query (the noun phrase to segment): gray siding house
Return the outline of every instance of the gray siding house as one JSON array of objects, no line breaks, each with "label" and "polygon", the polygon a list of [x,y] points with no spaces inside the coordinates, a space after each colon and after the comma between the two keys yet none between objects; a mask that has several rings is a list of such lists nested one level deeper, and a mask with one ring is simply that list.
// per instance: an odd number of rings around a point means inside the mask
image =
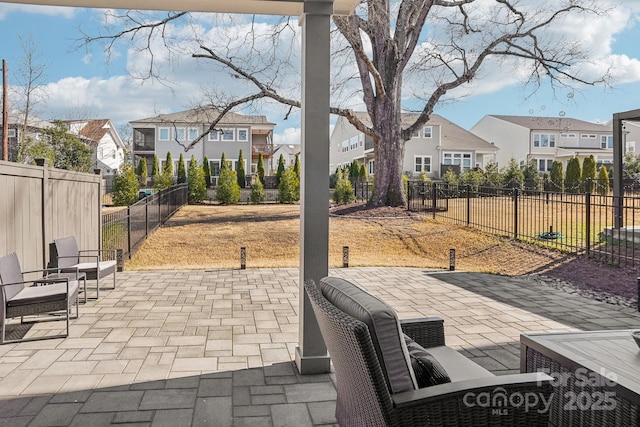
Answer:
[{"label": "gray siding house", "polygon": [[[405,145],[403,167],[406,175],[414,179],[424,171],[431,179],[438,179],[450,166],[459,171],[469,170],[476,167],[483,168],[489,161],[494,160],[498,149],[479,137],[438,115],[432,114],[430,118],[421,131],[416,133]],[[343,117],[339,117],[331,135],[330,150],[330,173],[334,172],[339,167],[357,161],[365,164],[370,175],[375,175],[375,156],[372,138],[359,131]],[[416,120],[417,114],[403,114],[403,123],[407,126]],[[367,113],[356,113],[365,124],[371,124]]]},{"label": "gray siding house", "polygon": [[593,155],[597,163],[613,163],[613,132],[611,124],[607,125],[593,123],[571,118],[558,117],[511,116],[505,115],[486,115],[475,125],[471,128],[471,132],[492,143],[500,149],[497,157],[498,167],[505,167],[513,158],[522,166],[531,161],[535,162],[540,173],[549,172],[554,160],[561,161],[565,169],[569,158],[578,157],[581,161],[586,157]]},{"label": "gray siding house", "polygon": [[[217,115],[217,110],[210,108],[199,108],[170,114],[161,114],[154,117],[131,121],[133,132],[133,153],[137,163],[142,157],[146,158],[147,164],[151,170],[154,154],[158,157],[162,170],[168,152],[170,152],[174,163],[174,175],[177,171],[177,165],[181,152],[185,160],[185,165],[188,169],[188,162],[193,154],[199,163],[208,157],[214,182],[219,174],[222,152],[236,170],[240,150],[242,150],[246,174],[256,173],[258,156],[261,152],[267,162],[273,151],[273,131],[275,124],[268,121],[264,115],[246,115],[235,113],[227,113],[217,125],[215,131],[208,132],[210,124]],[[206,132],[206,135],[189,149],[186,149],[190,144]]]}]

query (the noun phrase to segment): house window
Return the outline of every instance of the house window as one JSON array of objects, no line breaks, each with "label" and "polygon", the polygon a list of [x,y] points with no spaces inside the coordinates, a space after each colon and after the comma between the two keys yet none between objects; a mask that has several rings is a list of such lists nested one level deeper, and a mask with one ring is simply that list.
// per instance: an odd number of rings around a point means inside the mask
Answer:
[{"label": "house window", "polygon": [[533,147],[555,147],[556,138],[556,134],[545,134],[535,133],[533,136]]},{"label": "house window", "polygon": [[596,135],[594,134],[581,134],[581,138],[586,139],[596,139]]},{"label": "house window", "polygon": [[208,135],[208,141],[218,141],[220,136],[218,130],[214,129],[215,130],[211,130]]},{"label": "house window", "polygon": [[577,134],[573,133],[561,133],[560,136],[561,138],[568,139],[575,139],[577,136]]},{"label": "house window", "polygon": [[419,174],[422,172],[428,173],[431,172],[431,156],[414,156],[414,172],[415,172]]},{"label": "house window", "polygon": [[358,146],[358,136],[353,136],[355,137],[350,138],[349,143],[349,149],[352,150],[356,149]]},{"label": "house window", "polygon": [[432,138],[432,127],[430,126],[425,126],[423,130],[423,137],[426,138]]},{"label": "house window", "polygon": [[543,172],[550,172],[552,168],[553,160],[554,159],[539,159],[537,160],[538,166],[538,171]]},{"label": "house window", "polygon": [[613,147],[613,136],[611,135],[601,135],[601,148],[604,149],[608,149],[606,148],[612,149]]},{"label": "house window", "polygon": [[16,136],[16,129],[11,128],[9,129],[8,130],[8,137],[11,138],[15,138]]},{"label": "house window", "polygon": [[169,141],[170,139],[170,128],[166,127],[162,127],[160,128],[159,129],[158,136],[158,140],[161,141]]},{"label": "house window", "polygon": [[375,171],[375,162],[374,160],[370,160],[368,163],[368,174],[370,175],[374,175]]},{"label": "house window", "polygon": [[420,136],[420,131],[418,131],[420,130],[416,131],[412,134],[412,138],[419,138]]},{"label": "house window", "polygon": [[222,140],[225,141],[234,141],[235,139],[235,129],[224,129],[222,135]]},{"label": "house window", "polygon": [[349,140],[344,140],[346,141],[342,141],[341,147],[342,145],[342,151],[343,153],[348,151],[349,149]]},{"label": "house window", "polygon": [[185,128],[173,128],[173,130],[172,135],[174,140],[180,141],[184,141],[185,139]]},{"label": "house window", "polygon": [[197,128],[191,127],[188,129],[189,141],[193,141],[197,139],[199,135],[199,129]]},{"label": "house window", "polygon": [[210,165],[211,175],[214,176],[219,176],[220,170],[220,160],[210,160]]},{"label": "house window", "polygon": [[627,141],[626,144],[626,152],[635,153],[635,141]]},{"label": "house window", "polygon": [[362,147],[364,143],[365,137],[365,135],[361,133],[361,134],[358,135],[359,147]]},{"label": "house window", "polygon": [[243,142],[247,142],[249,140],[248,135],[248,129],[244,128],[240,128],[238,129],[237,130],[237,141]]},{"label": "house window", "polygon": [[468,171],[471,169],[472,159],[472,154],[469,152],[457,152],[459,153],[451,152],[443,152],[443,165],[461,165],[461,170]]}]

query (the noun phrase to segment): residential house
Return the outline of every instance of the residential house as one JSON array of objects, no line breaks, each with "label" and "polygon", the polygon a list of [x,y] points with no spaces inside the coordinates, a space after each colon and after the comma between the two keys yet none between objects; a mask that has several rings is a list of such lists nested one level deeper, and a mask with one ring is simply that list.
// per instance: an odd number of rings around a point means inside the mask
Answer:
[{"label": "residential house", "polygon": [[275,145],[272,157],[272,163],[271,170],[277,169],[278,163],[281,154],[283,156],[284,160],[285,167],[289,167],[294,165],[296,156],[300,154],[301,150],[301,145],[285,144]]},{"label": "residential house", "polygon": [[273,151],[273,130],[276,124],[269,122],[263,115],[246,115],[235,113],[227,113],[218,123],[215,130],[209,131],[210,125],[219,112],[213,108],[197,108],[169,114],[163,114],[130,122],[133,128],[133,153],[137,163],[142,157],[146,158],[150,176],[154,154],[159,158],[161,170],[169,151],[174,163],[174,175],[177,171],[177,163],[181,152],[185,160],[185,167],[193,154],[198,162],[202,162],[206,156],[209,160],[213,179],[215,183],[219,175],[222,153],[236,170],[240,149],[243,153],[245,173],[256,173],[259,153],[263,153],[266,162],[270,158]]},{"label": "residential house", "polygon": [[553,161],[557,160],[562,162],[565,169],[568,161],[571,157],[576,157],[582,160],[592,154],[598,164],[613,163],[613,134],[611,125],[598,124],[567,117],[542,117],[528,116],[486,115],[475,125],[471,128],[471,132],[488,141],[500,149],[497,156],[498,167],[505,167],[513,158],[522,166],[531,161],[535,162],[540,173],[550,172]]},{"label": "residential house", "polygon": [[127,148],[110,119],[99,119],[97,120],[81,120],[65,121],[70,133],[79,137],[81,141],[91,147],[92,151],[92,170],[101,170],[103,176],[108,177],[114,175],[117,170],[124,164]]},{"label": "residential house", "polygon": [[634,121],[625,121],[623,124],[623,140],[625,147],[624,146],[625,153],[632,153],[635,155],[640,155],[640,122]]},{"label": "residential house", "polygon": [[[51,123],[40,119],[34,116],[29,117],[25,127],[24,118],[24,113],[17,110],[12,110],[8,112],[8,160],[16,162],[18,155],[18,148],[19,142],[23,136],[26,138],[31,138],[35,140],[41,140],[42,131],[52,126]],[[0,143],[0,159],[4,159],[4,145]],[[0,135],[2,135],[2,125],[0,122]]]},{"label": "residential house", "polygon": [[[494,160],[498,149],[479,137],[438,115],[432,114],[428,122],[409,140],[405,144],[403,167],[406,174],[412,178],[416,178],[423,170],[431,179],[438,179],[450,167],[457,171],[469,170],[476,167],[483,168],[487,162]],[[373,139],[359,131],[341,115],[338,119],[331,135],[330,150],[330,173],[334,172],[338,167],[350,164],[354,161],[365,164],[369,175],[375,175],[375,157]],[[403,125],[407,127],[417,119],[417,114],[402,114]],[[370,120],[367,113],[356,113],[362,122],[370,126]]]}]

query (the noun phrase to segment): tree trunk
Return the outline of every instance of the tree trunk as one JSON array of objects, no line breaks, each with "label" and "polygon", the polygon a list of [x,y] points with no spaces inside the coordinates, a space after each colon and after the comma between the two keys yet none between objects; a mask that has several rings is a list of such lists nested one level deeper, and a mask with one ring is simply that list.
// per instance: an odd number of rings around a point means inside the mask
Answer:
[{"label": "tree trunk", "polygon": [[375,116],[373,120],[374,128],[378,130],[379,138],[374,142],[375,162],[375,167],[373,196],[371,202],[375,206],[406,206],[406,198],[403,179],[403,163],[405,142],[402,137],[402,127],[400,103],[392,101],[393,95],[385,101],[378,101],[375,110]]}]

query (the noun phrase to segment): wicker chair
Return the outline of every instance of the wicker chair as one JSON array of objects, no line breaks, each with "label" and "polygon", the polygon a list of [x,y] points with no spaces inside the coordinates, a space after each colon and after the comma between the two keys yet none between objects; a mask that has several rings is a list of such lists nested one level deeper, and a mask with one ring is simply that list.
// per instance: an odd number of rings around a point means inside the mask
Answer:
[{"label": "wicker chair", "polygon": [[[55,239],[52,249],[56,251],[50,255],[55,267],[60,267],[65,271],[77,269],[81,273],[85,274],[87,280],[96,280],[96,298],[99,298],[100,283],[100,279],[113,273],[113,285],[112,289],[115,289],[117,264],[116,260],[116,250],[105,249],[85,250],[79,250],[76,240],[74,236],[59,239]],[[110,253],[113,260],[103,260],[101,256],[105,253]]]},{"label": "wicker chair", "polygon": [[[78,299],[78,293],[79,281],[74,279],[70,276],[55,278],[40,278],[33,280],[25,280],[24,275],[28,273],[44,273],[57,272],[59,269],[47,269],[22,272],[17,254],[13,253],[0,258],[0,315],[1,327],[0,344],[15,342],[67,337],[69,333],[69,321],[72,304],[76,306],[76,318],[79,314]],[[65,313],[66,327],[66,333],[58,335],[51,335],[13,340],[6,340],[6,327],[7,319],[20,317],[22,323],[24,316],[46,314],[62,311]]]},{"label": "wicker chair", "polygon": [[[305,282],[305,286],[335,369],[337,394],[336,417],[341,427],[356,426],[369,427],[386,426],[548,426],[548,413],[543,401],[527,408],[515,405],[502,405],[506,400],[495,400],[498,394],[505,398],[521,396],[548,400],[552,392],[551,377],[541,373],[495,376],[478,366],[485,374],[472,374],[466,380],[463,373],[451,372],[451,382],[397,393],[391,392],[388,372],[383,369],[367,325],[341,310],[326,298],[321,287],[325,277],[318,286],[312,281]],[[474,371],[467,364],[475,364],[444,345],[443,320],[436,318],[399,321],[403,332],[433,354],[450,354],[454,360],[447,366],[447,372],[454,371],[458,365],[461,371]],[[478,395],[490,396],[490,408],[477,399]],[[347,305],[354,305],[351,298]],[[393,369],[387,362],[387,370]]]}]

